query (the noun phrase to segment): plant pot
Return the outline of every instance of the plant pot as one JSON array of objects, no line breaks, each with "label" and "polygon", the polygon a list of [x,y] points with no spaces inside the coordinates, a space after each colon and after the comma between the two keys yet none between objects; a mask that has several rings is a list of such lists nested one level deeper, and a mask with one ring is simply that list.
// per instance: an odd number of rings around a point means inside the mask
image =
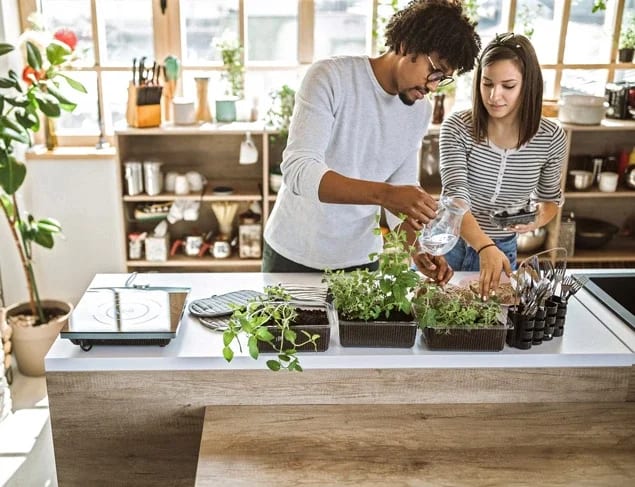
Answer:
[{"label": "plant pot", "polygon": [[[43,376],[45,372],[44,358],[63,327],[65,326],[74,306],[68,302],[53,300],[43,300],[42,305],[47,312],[58,311],[60,315],[47,323],[39,326],[12,324],[13,333],[12,338],[12,344],[18,368],[24,376]],[[6,308],[6,319],[21,314],[31,314],[29,303],[20,303]]]},{"label": "plant pot", "polygon": [[632,62],[634,57],[635,49],[633,48],[622,48],[618,50],[618,60],[619,62],[628,63]]},{"label": "plant pot", "polygon": [[417,323],[414,317],[400,313],[393,313],[389,319],[383,320],[371,321],[339,320],[339,333],[340,345],[344,347],[399,348],[409,348],[414,345],[417,328]]},{"label": "plant pot", "polygon": [[[303,341],[303,331],[312,335],[316,334],[320,336],[316,341],[316,346],[310,343],[296,347],[296,351],[301,352],[322,352],[328,349],[330,342],[330,338],[331,326],[334,320],[333,313],[328,311],[327,306],[310,305],[296,308],[298,315],[294,323],[290,326],[297,334],[297,342]],[[258,340],[257,344],[259,352],[264,353],[280,353],[273,346],[266,342]],[[274,335],[276,344],[278,347],[282,336],[280,330],[275,324],[267,327],[268,331]]]},{"label": "plant pot", "polygon": [[469,328],[447,327],[441,328],[423,327],[423,332],[422,339],[428,348],[432,350],[475,351],[499,351],[503,349],[508,328],[504,323],[499,326],[487,328]]},{"label": "plant pot", "polygon": [[225,99],[219,99],[215,101],[216,113],[216,118],[217,122],[227,123],[236,121],[237,117],[236,104],[238,98],[227,98]]}]

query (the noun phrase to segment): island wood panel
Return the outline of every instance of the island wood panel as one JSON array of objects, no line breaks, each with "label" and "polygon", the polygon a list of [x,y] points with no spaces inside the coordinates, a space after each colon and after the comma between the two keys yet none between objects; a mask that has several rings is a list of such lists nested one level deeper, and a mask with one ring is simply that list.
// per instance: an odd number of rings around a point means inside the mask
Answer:
[{"label": "island wood panel", "polygon": [[631,367],[631,372],[630,377],[629,386],[627,394],[627,401],[631,401],[635,402],[635,365]]},{"label": "island wood panel", "polygon": [[517,404],[444,405],[316,405],[259,407],[249,406],[234,407],[214,406],[207,408],[195,486],[355,486],[482,486],[591,485],[620,486],[635,485],[635,404],[619,403]]},{"label": "island wood panel", "polygon": [[365,408],[379,404],[561,402],[625,402],[631,367],[607,367],[603,368],[468,369],[310,369],[300,373],[275,373],[268,370],[124,371],[102,372],[47,372],[47,386],[59,485],[67,486],[124,485],[147,486],[165,485],[191,486],[194,482],[205,407],[211,405],[239,405],[268,406],[290,404],[359,404]]}]

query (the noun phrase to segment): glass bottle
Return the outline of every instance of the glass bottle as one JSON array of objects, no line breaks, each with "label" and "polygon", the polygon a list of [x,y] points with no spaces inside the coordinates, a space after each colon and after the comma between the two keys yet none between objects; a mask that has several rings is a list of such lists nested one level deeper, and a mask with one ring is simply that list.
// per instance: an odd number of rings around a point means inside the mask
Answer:
[{"label": "glass bottle", "polygon": [[575,216],[573,212],[570,212],[568,216],[562,218],[560,226],[560,230],[559,237],[558,246],[566,249],[568,257],[573,256],[575,249],[575,239],[576,227]]},{"label": "glass bottle", "polygon": [[463,215],[468,211],[469,205],[463,199],[445,196],[442,196],[440,200],[436,218],[427,224],[421,232],[418,239],[420,245],[421,251],[434,255],[441,255],[445,254],[451,250],[457,242],[459,237]]},{"label": "glass bottle", "polygon": [[441,93],[435,93],[434,98],[434,105],[432,121],[433,124],[442,124],[444,117],[444,104],[445,94]]}]

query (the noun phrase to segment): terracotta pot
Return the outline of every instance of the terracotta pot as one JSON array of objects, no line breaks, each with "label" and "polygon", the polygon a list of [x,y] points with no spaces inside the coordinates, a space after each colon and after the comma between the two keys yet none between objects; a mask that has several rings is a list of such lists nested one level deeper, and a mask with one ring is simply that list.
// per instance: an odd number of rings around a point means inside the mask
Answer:
[{"label": "terracotta pot", "polygon": [[[23,375],[30,376],[41,376],[45,374],[44,358],[63,327],[67,322],[74,306],[68,302],[53,300],[42,300],[42,304],[45,309],[60,309],[64,314],[44,325],[36,326],[30,326],[12,325],[13,332],[12,339],[12,344],[18,368]],[[6,318],[22,314],[30,314],[30,307],[28,303],[19,303],[5,309]]]}]

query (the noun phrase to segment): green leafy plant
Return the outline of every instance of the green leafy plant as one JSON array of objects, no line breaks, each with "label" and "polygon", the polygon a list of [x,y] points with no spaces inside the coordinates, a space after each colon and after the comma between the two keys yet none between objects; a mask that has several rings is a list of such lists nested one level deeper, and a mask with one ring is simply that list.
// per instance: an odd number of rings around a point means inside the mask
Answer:
[{"label": "green leafy plant", "polygon": [[624,24],[621,31],[620,36],[620,40],[619,45],[620,49],[631,49],[635,48],[635,15],[630,15],[628,20]]},{"label": "green leafy plant", "polygon": [[[249,354],[252,358],[257,359],[259,354],[258,342],[267,342],[277,353],[276,357],[266,362],[267,367],[274,372],[283,369],[291,371],[303,371],[297,355],[297,348],[311,343],[317,349],[317,341],[321,336],[317,334],[311,334],[303,330],[296,331],[294,327],[298,314],[296,306],[291,302],[291,296],[280,286],[270,286],[265,288],[265,296],[251,301],[244,306],[235,309],[228,323],[228,329],[223,334],[223,356],[230,363],[235,355],[230,345],[235,341],[242,352],[240,336],[246,335]],[[270,330],[273,326],[275,334]]]},{"label": "green leafy plant", "polygon": [[227,95],[243,98],[244,94],[244,66],[242,61],[243,47],[235,37],[225,35],[215,44],[220,53],[225,71],[221,76],[227,83],[227,87],[225,93]]},{"label": "green leafy plant", "polygon": [[296,90],[285,84],[280,88],[270,93],[271,104],[266,114],[266,125],[272,128],[278,132],[273,138],[275,140],[286,141],[295,102],[295,98]]},{"label": "green leafy plant", "polygon": [[[400,312],[408,315],[412,314],[411,294],[420,281],[420,276],[410,265],[410,256],[414,249],[412,245],[407,244],[407,233],[395,228],[384,235],[384,247],[382,252],[368,255],[371,261],[378,261],[380,268],[376,271],[361,269],[350,272],[326,270],[324,277],[333,296],[334,304],[340,316],[348,320],[360,320],[365,321],[376,320],[383,316],[387,318],[394,312]],[[381,229],[377,228],[374,233],[381,234]]]},{"label": "green leafy plant", "polygon": [[533,11],[532,9],[526,0],[522,5],[518,13],[517,18],[520,24],[522,33],[529,39],[532,38],[535,31],[534,20],[540,16],[542,11],[543,5],[539,3],[535,5]]},{"label": "green leafy plant", "polygon": [[378,0],[377,5],[377,15],[375,16],[372,31],[372,40],[375,47],[375,51],[377,54],[381,54],[386,50],[386,46],[384,44],[384,35],[387,24],[391,18],[399,9],[399,0]]},{"label": "green leafy plant", "polygon": [[599,11],[605,11],[606,9],[606,0],[594,0],[592,7],[592,13],[595,13]]},{"label": "green leafy plant", "polygon": [[[40,117],[58,118],[62,110],[72,112],[77,105],[62,95],[63,85],[67,86],[86,94],[84,86],[60,71],[69,67],[77,40],[74,34],[66,29],[59,30],[53,36],[49,35],[39,26],[33,25],[25,37],[36,33],[39,40],[45,39],[43,46],[29,39],[25,43],[27,65],[23,68],[22,77],[12,70],[0,77],[0,207],[8,223],[24,272],[28,289],[31,314],[37,318],[36,324],[43,324],[47,321],[40,299],[34,271],[33,244],[49,249],[54,246],[54,235],[61,233],[61,224],[52,218],[37,219],[20,207],[17,193],[24,183],[27,175],[27,167],[16,155],[18,146],[32,144],[32,135],[41,128]],[[6,55],[16,49],[12,44],[1,43],[0,56]]]},{"label": "green leafy plant", "polygon": [[428,327],[445,329],[449,332],[451,328],[462,328],[466,329],[487,328],[499,325],[502,311],[501,304],[494,299],[485,302],[481,301],[470,289],[451,286],[444,289],[435,283],[431,282],[423,282],[417,291],[416,296],[412,301],[420,328]]}]

